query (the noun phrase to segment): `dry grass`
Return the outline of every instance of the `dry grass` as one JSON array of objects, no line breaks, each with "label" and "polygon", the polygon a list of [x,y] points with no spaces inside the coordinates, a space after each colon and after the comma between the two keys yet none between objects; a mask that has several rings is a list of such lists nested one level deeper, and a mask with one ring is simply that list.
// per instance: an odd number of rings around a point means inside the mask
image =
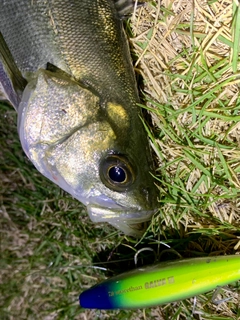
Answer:
[{"label": "dry grass", "polygon": [[[131,42],[136,55],[135,68],[143,77],[143,96],[152,118],[152,124],[146,124],[154,151],[157,167],[156,182],[160,190],[159,211],[153,219],[148,231],[140,242],[120,235],[107,225],[93,225],[81,205],[42,177],[31,165],[23,154],[17,138],[15,112],[6,105],[1,105],[0,136],[0,202],[0,246],[1,250],[0,271],[0,283],[2,294],[0,298],[0,318],[5,320],[22,319],[87,319],[155,319],[170,320],[193,319],[238,320],[240,316],[240,305],[239,282],[222,289],[218,294],[217,300],[230,299],[216,305],[211,301],[213,292],[190,299],[151,309],[132,311],[86,311],[78,307],[78,293],[106,277],[105,272],[90,266],[102,266],[101,261],[109,261],[108,268],[116,273],[133,267],[132,258],[138,247],[151,246],[159,255],[165,248],[162,243],[168,244],[183,257],[194,257],[206,255],[240,254],[240,202],[239,197],[240,153],[239,49],[240,17],[238,20],[237,1],[180,1],[154,0],[135,12],[130,22],[133,35]],[[164,259],[175,258],[173,254],[164,252]]]},{"label": "dry grass", "polygon": [[[206,211],[220,222],[230,224],[238,229],[240,220],[239,207],[239,160],[240,156],[239,143],[239,109],[240,105],[239,92],[239,74],[236,66],[235,42],[239,43],[239,38],[235,39],[232,1],[157,1],[139,10],[133,19],[133,30],[135,37],[132,42],[139,57],[136,64],[143,76],[148,103],[148,108],[151,112],[156,129],[154,133],[153,144],[156,154],[160,173],[165,176],[166,172],[170,183],[178,177],[184,184],[179,186],[183,192],[200,201],[206,199]],[[190,221],[187,214],[182,222],[186,228],[205,228],[209,221]],[[176,207],[166,202],[164,210],[172,216]],[[240,239],[236,237],[235,250],[240,246]],[[168,223],[173,225],[172,219],[166,219]]]}]

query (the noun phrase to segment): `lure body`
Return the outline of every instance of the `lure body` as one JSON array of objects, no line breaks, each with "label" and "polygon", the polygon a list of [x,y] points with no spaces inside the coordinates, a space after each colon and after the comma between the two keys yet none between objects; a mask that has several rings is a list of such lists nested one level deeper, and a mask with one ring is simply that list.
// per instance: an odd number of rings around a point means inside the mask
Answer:
[{"label": "lure body", "polygon": [[95,309],[129,309],[150,307],[192,297],[214,289],[218,286],[223,286],[235,281],[240,280],[240,255],[225,256],[197,258],[161,263],[151,266],[130,271],[109,279],[81,293],[79,298],[81,307]]}]

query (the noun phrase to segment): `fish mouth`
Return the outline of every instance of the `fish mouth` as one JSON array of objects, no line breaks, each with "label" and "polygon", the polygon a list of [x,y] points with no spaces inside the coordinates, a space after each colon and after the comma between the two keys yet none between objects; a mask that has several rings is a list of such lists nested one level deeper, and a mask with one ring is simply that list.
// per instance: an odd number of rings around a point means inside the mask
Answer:
[{"label": "fish mouth", "polygon": [[138,238],[142,237],[147,228],[148,223],[151,219],[152,215],[156,212],[156,210],[146,211],[136,210],[130,209],[130,210],[123,208],[110,208],[102,207],[94,205],[88,205],[87,207],[88,213],[90,217],[93,222],[107,222],[127,235],[132,236]]}]

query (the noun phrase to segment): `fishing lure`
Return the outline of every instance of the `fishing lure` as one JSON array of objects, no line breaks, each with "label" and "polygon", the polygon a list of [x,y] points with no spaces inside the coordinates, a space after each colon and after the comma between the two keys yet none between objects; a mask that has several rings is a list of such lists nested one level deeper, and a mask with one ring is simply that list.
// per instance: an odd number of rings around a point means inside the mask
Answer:
[{"label": "fishing lure", "polygon": [[79,297],[80,306],[85,308],[94,309],[129,309],[150,307],[162,304],[169,303],[188,298],[201,294],[214,289],[219,286],[223,286],[235,281],[240,280],[240,255],[223,256],[186,259],[182,260],[159,263],[155,265],[136,269],[111,278],[81,293]]}]

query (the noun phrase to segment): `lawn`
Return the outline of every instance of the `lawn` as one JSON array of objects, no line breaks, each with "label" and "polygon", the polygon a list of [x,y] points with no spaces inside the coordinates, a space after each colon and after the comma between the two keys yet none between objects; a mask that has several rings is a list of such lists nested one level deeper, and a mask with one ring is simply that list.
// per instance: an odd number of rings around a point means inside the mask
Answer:
[{"label": "lawn", "polygon": [[[220,255],[240,254],[240,99],[239,94],[240,44],[240,12],[237,1],[210,0],[186,1],[155,0],[138,9],[126,24],[141,95],[145,127],[150,138],[156,167],[156,184],[159,189],[159,209],[141,240],[125,236],[106,224],[93,224],[81,204],[38,173],[22,151],[17,132],[17,120],[15,110],[5,103],[0,104],[0,255],[0,318],[4,320],[27,319],[53,320],[58,319],[90,320],[95,319],[153,319],[170,320],[193,319],[238,320],[240,316],[240,281],[223,288],[217,294],[213,302],[214,291],[193,298],[153,308],[134,310],[108,311],[84,310],[78,306],[78,296],[82,291],[112,275],[134,268],[134,255],[139,249],[149,247],[155,251],[158,260]],[[154,263],[154,256],[151,251],[143,251],[138,265]]]}]

